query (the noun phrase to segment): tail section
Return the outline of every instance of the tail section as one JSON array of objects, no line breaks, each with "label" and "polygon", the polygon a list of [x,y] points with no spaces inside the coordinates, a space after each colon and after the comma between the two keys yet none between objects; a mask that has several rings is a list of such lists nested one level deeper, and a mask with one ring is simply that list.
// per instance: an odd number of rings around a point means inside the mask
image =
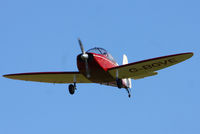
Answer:
[{"label": "tail section", "polygon": [[128,59],[126,55],[124,53],[123,58],[123,65],[126,64],[128,64]]},{"label": "tail section", "polygon": [[[132,87],[131,78],[125,78],[127,79],[123,79],[127,87],[130,88]],[[123,64],[122,62],[123,65],[128,64],[128,59],[126,55],[124,53],[123,58]]]}]

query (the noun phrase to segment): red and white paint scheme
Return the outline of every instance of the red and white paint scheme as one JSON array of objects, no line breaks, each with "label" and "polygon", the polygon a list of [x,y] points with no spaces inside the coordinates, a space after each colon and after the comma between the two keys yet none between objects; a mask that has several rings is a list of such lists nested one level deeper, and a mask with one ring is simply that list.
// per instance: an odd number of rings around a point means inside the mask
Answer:
[{"label": "red and white paint scheme", "polygon": [[145,60],[137,62],[129,63],[126,55],[123,55],[123,64],[119,66],[110,53],[108,53],[105,49],[96,47],[88,50],[86,53],[81,42],[79,38],[79,43],[82,53],[77,56],[77,66],[79,71],[65,72],[44,72],[24,73],[12,74],[2,75],[5,77],[12,79],[41,82],[52,83],[71,83],[69,86],[69,93],[72,94],[75,92],[77,83],[97,83],[110,86],[113,86],[126,89],[130,98],[131,95],[129,90],[131,87],[131,79],[139,79],[159,74],[156,71],[176,64],[186,60],[193,56],[192,52],[176,54]]}]

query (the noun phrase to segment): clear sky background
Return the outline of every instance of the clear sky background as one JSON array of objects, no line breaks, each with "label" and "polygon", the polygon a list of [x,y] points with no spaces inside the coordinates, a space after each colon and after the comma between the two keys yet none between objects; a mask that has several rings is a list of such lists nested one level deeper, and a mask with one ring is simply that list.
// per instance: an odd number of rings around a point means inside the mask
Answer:
[{"label": "clear sky background", "polygon": [[76,56],[81,52],[77,40],[79,36],[82,40],[85,50],[96,46],[106,48],[115,58],[120,65],[122,62],[122,55],[126,53],[130,62],[172,54],[187,52],[194,52],[194,56],[190,59],[184,62],[166,69],[160,70],[157,76],[132,81],[133,85],[132,92],[132,98],[128,99],[126,90],[120,90],[116,88],[95,84],[78,84],[78,89],[74,96],[68,95],[68,84],[51,84],[13,80],[0,77],[0,133],[3,134],[71,134],[148,134],[200,134],[200,96],[199,80],[200,58],[200,0],[125,0],[121,1],[117,0],[58,0],[54,1],[50,0],[35,0],[31,1],[23,0],[0,0],[0,74],[18,73],[27,72],[62,71],[76,71]]}]

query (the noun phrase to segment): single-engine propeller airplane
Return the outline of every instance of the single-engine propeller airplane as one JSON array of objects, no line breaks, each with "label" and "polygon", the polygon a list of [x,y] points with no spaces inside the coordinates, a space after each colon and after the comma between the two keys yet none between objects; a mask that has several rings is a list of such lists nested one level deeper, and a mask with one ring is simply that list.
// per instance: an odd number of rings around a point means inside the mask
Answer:
[{"label": "single-engine propeller airplane", "polygon": [[82,53],[77,56],[77,66],[79,71],[65,72],[44,72],[22,73],[2,75],[5,77],[12,79],[40,82],[53,83],[71,83],[68,88],[71,95],[75,93],[77,83],[97,83],[126,89],[128,93],[128,97],[131,97],[130,91],[131,85],[131,79],[140,79],[145,77],[157,75],[158,74],[156,71],[176,64],[186,60],[193,56],[192,52],[176,54],[172,55],[164,56],[146,60],[138,61],[139,62],[128,63],[127,55],[123,55],[123,65],[118,65],[112,56],[105,49],[96,47],[88,50],[87,53],[84,49],[82,43],[80,39],[78,40]]}]

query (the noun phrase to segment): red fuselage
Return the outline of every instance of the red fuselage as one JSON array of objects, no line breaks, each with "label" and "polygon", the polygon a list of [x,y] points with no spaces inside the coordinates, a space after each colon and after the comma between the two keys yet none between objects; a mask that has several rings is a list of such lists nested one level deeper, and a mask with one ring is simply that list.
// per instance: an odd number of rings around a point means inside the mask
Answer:
[{"label": "red fuselage", "polygon": [[[116,79],[111,76],[107,71],[108,69],[113,67],[118,66],[117,63],[114,62],[110,60],[105,56],[100,54],[92,53],[88,53],[89,57],[88,64],[90,76],[91,77],[87,78],[93,82],[97,83],[112,82],[116,80]],[[86,72],[85,63],[81,58],[81,54],[77,56],[77,66],[80,72],[86,77]]]}]

